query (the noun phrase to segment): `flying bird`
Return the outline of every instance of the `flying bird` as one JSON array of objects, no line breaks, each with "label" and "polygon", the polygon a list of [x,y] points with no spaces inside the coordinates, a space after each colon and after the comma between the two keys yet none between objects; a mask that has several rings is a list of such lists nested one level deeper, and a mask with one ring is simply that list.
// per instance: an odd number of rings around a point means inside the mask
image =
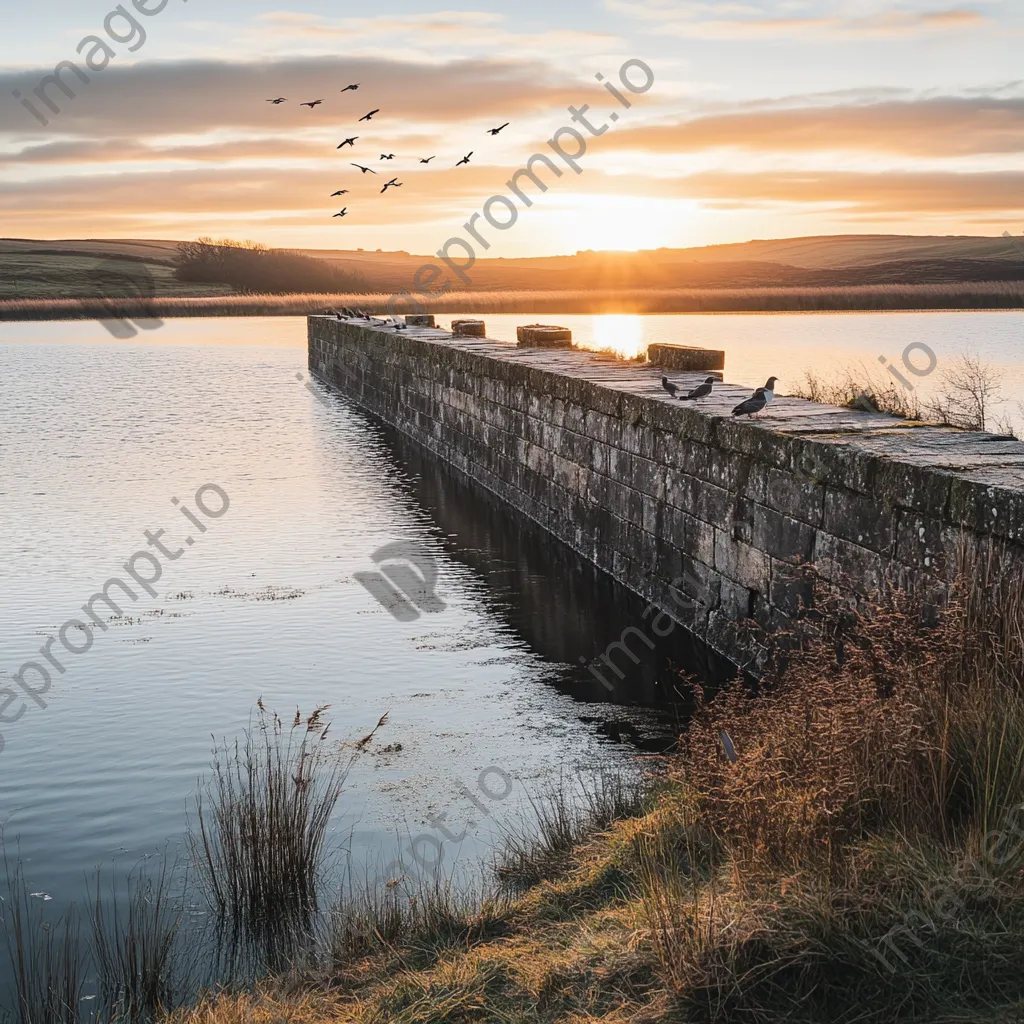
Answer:
[{"label": "flying bird", "polygon": [[361,121],[370,121],[374,115],[380,112],[378,108],[369,112],[365,115],[358,120]]},{"label": "flying bird", "polygon": [[423,159],[420,159],[419,163],[424,164],[428,164],[435,158],[433,155],[432,157]]},{"label": "flying bird", "polygon": [[283,97],[279,97],[274,99],[268,99],[267,102],[277,105],[287,101],[287,99]]},{"label": "flying bird", "polygon": [[307,106],[313,109],[317,106],[323,103],[323,99],[319,99],[315,101],[304,102],[299,105],[301,106]]},{"label": "flying bird", "polygon": [[346,194],[350,191],[344,188],[343,190],[339,190],[331,194],[331,198],[332,197],[340,196]]},{"label": "flying bird", "polygon": [[387,191],[391,187],[402,187],[402,183],[398,182],[394,177],[392,180],[385,184],[381,191],[382,194]]},{"label": "flying bird", "polygon": [[395,154],[391,153],[392,154],[381,154],[380,159],[383,160],[391,160],[395,158]]},{"label": "flying bird", "polygon": [[487,133],[493,136],[497,136],[504,128],[509,126],[510,122],[506,122],[506,123],[496,128],[489,129]]},{"label": "flying bird", "polygon": [[702,384],[692,390],[686,395],[681,397],[683,401],[697,400],[711,395],[716,378],[712,376],[708,376]]},{"label": "flying bird", "polygon": [[347,216],[347,206],[339,212],[333,215],[334,218]]},{"label": "flying bird", "polygon": [[363,174],[367,173],[367,172],[376,174],[377,172],[371,168],[360,165],[356,163],[352,163],[351,165],[360,169]]},{"label": "flying bird", "polygon": [[347,145],[354,147],[354,142],[360,137],[352,137],[346,139],[340,144],[338,145],[337,149],[340,149]]},{"label": "flying bird", "polygon": [[470,158],[473,154],[473,151],[472,151],[467,155],[455,165],[456,167],[465,164],[469,164]]},{"label": "flying bird", "polygon": [[732,410],[732,416],[746,415],[750,417],[764,410],[772,401],[774,397],[774,388],[777,380],[774,376],[769,378],[765,386],[757,389],[751,397],[738,405]]},{"label": "flying bird", "polygon": [[360,83],[354,83],[356,84],[351,84],[339,91],[342,93],[349,91],[355,91],[360,87]]}]

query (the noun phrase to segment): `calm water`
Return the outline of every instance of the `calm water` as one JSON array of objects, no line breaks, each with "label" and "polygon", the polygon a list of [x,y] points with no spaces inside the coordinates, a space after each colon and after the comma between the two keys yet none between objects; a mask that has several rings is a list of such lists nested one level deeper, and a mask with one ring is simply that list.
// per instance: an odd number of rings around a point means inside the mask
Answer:
[{"label": "calm water", "polygon": [[[631,721],[641,748],[662,749],[677,723],[670,700],[671,664],[698,664],[701,654],[683,641],[646,659],[609,695],[577,662],[604,650],[643,611],[609,581],[336,397],[306,387],[304,320],[178,321],[132,342],[114,342],[97,324],[3,325],[0,338],[0,689],[30,660],[51,671],[52,687],[2,730],[0,810],[9,851],[16,840],[29,889],[51,918],[84,892],[87,873],[116,864],[123,870],[181,840],[191,795],[210,762],[212,738],[240,738],[258,699],[287,718],[325,704],[337,739],[361,737],[387,712],[389,721],[351,773],[330,837],[359,866],[389,864],[418,834],[432,836],[418,847],[425,862],[436,858],[439,815],[461,844],[443,843],[446,871],[470,870],[492,848],[495,825],[521,816],[528,796],[557,781],[601,770],[635,769],[638,746],[610,742],[607,722]],[[413,542],[437,564],[440,611],[397,622],[354,577],[375,569],[372,552],[395,541]],[[111,591],[125,613],[79,655],[51,646],[62,675],[38,652],[113,575],[133,585],[137,601]],[[143,579],[156,575],[145,555],[148,529],[169,552],[151,598],[127,574],[126,563]],[[74,647],[86,648],[85,632],[72,624],[65,634]],[[28,669],[24,681],[39,687],[40,674]]]},{"label": "calm water", "polygon": [[[0,815],[9,847],[16,838],[30,890],[52,896],[45,909],[53,915],[82,895],[87,872],[113,863],[125,869],[180,840],[197,780],[209,767],[212,739],[241,737],[258,699],[287,716],[325,704],[337,739],[360,737],[387,711],[389,720],[352,773],[332,829],[332,841],[358,864],[390,863],[416,834],[439,835],[429,818],[468,833],[461,845],[444,844],[446,866],[473,865],[492,848],[496,825],[522,815],[526,796],[561,778],[636,766],[638,746],[608,742],[609,722],[631,722],[640,748],[659,749],[677,724],[672,696],[673,667],[685,664],[713,677],[722,668],[682,636],[647,658],[609,695],[580,666],[639,620],[641,609],[617,587],[402,440],[306,380],[304,319],[179,320],[130,341],[116,341],[95,323],[0,324],[0,689],[29,660],[48,666],[40,650],[112,575],[126,578],[126,564],[156,530],[175,560],[165,559],[155,598],[143,593],[78,656],[60,651],[50,690],[1,731]],[[783,380],[885,353],[895,360],[910,341],[925,340],[942,359],[969,348],[1004,368],[1010,404],[1024,400],[1024,316],[1012,313],[789,316],[547,317],[572,327],[583,344],[633,353],[652,341],[673,340],[727,349],[727,378],[756,385],[771,372]],[[398,622],[354,577],[375,568],[371,553],[395,540],[413,543],[436,563],[442,611]],[[488,315],[489,334],[512,339],[515,325],[537,318]],[[66,638],[84,647],[86,634],[71,625]],[[143,556],[132,564],[141,576],[152,568]],[[206,528],[204,533],[182,514],[184,507]]]}]

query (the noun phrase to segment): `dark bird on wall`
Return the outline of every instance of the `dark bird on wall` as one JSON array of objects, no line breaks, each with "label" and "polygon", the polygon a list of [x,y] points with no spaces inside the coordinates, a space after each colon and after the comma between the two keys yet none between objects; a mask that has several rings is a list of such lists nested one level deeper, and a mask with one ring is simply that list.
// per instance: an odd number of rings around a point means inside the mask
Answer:
[{"label": "dark bird on wall", "polygon": [[497,136],[504,128],[509,126],[510,122],[506,122],[506,123],[496,128],[489,129],[487,133],[493,136]]},{"label": "dark bird on wall", "polygon": [[356,163],[352,163],[351,165],[360,169],[363,174],[367,173],[367,172],[376,174],[377,172],[371,168],[360,165]]},{"label": "dark bird on wall", "polygon": [[380,112],[379,107],[369,112],[365,115],[358,120],[361,121],[370,121],[374,115]]},{"label": "dark bird on wall", "polygon": [[661,378],[661,387],[674,398],[677,397],[677,393],[679,389],[677,385],[670,381],[664,374]]},{"label": "dark bird on wall", "polygon": [[305,106],[309,107],[313,109],[317,106],[323,103],[323,99],[319,99],[315,101],[304,102],[299,105],[301,106]]},{"label": "dark bird on wall", "polygon": [[778,378],[773,376],[769,378],[765,386],[757,389],[751,397],[738,405],[732,411],[732,416],[746,415],[750,417],[762,411],[774,400],[774,388]]},{"label": "dark bird on wall", "polygon": [[344,89],[340,90],[341,93],[358,90],[360,83],[356,83],[346,86]]},{"label": "dark bird on wall", "polygon": [[347,215],[347,207],[332,216],[336,218],[339,217],[343,217]]},{"label": "dark bird on wall", "polygon": [[381,154],[380,159],[383,160],[391,160],[395,158],[395,154],[391,153],[392,154]]},{"label": "dark bird on wall", "polygon": [[402,187],[402,183],[398,182],[397,179],[393,179],[385,184],[380,193],[386,192],[389,188],[394,187]]},{"label": "dark bird on wall", "polygon": [[331,197],[336,197],[346,194],[350,191],[346,189],[342,189],[335,192],[331,194]]},{"label": "dark bird on wall", "polygon": [[686,396],[681,396],[683,401],[693,400],[697,400],[711,395],[716,378],[712,376],[708,376],[702,384],[692,390]]},{"label": "dark bird on wall", "polygon": [[275,105],[279,105],[284,102],[287,102],[287,98],[280,97],[273,99],[269,99],[266,101]]},{"label": "dark bird on wall", "polygon": [[360,137],[351,137],[345,139],[342,143],[338,145],[337,149],[341,149],[345,146],[352,146],[354,149],[354,142]]},{"label": "dark bird on wall", "polygon": [[428,164],[435,158],[433,155],[432,157],[423,159],[421,158],[419,162],[422,164]]},{"label": "dark bird on wall", "polygon": [[473,154],[473,151],[472,151],[467,155],[455,165],[456,167],[465,164],[469,164],[470,158]]}]

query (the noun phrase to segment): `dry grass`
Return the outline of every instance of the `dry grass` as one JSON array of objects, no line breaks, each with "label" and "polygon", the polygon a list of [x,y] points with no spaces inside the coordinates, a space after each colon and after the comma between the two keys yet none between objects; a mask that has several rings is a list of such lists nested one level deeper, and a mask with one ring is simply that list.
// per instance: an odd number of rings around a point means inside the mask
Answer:
[{"label": "dry grass", "polygon": [[[1024,285],[1018,282],[985,282],[976,284],[855,286],[851,287],[792,288],[644,289],[588,291],[466,291],[397,302],[390,312],[399,314],[423,310],[441,313],[584,313],[785,312],[792,311],[1024,308]],[[208,316],[288,316],[316,314],[347,305],[378,313],[387,313],[391,296],[385,293],[349,294],[239,295],[212,297],[156,297],[141,307],[119,306],[97,299],[0,300],[0,320],[65,320],[107,318],[114,313],[164,318]]]},{"label": "dry grass", "polygon": [[922,416],[922,407],[916,391],[908,391],[890,377],[871,371],[862,365],[856,368],[850,367],[833,378],[825,379],[810,371],[805,374],[804,381],[790,392],[793,396],[824,404],[874,410],[910,420],[919,420]]},{"label": "dry grass", "polygon": [[426,941],[435,924],[425,917],[405,931],[393,921],[380,941],[341,957],[330,972],[249,995],[215,998],[177,1017],[176,1024],[234,1024],[243,1020],[417,1024],[730,1022],[817,1024],[989,1024],[1024,1020],[1024,830],[1016,816],[1024,805],[1024,584],[993,553],[985,559],[966,561],[944,617],[922,627],[907,596],[887,593],[861,614],[823,601],[808,619],[813,628],[776,665],[760,697],[739,685],[703,702],[687,737],[687,751],[667,762],[668,780],[657,783],[646,811],[623,802],[578,833],[549,804],[548,851],[530,850],[531,887],[505,908],[456,907],[444,913],[445,942]]}]

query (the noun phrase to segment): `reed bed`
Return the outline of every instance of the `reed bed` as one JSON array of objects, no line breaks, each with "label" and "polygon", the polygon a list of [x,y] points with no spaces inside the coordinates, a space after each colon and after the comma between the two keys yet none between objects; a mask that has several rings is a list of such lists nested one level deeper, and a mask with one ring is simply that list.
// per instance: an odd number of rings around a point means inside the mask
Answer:
[{"label": "reed bed", "polygon": [[440,313],[565,313],[569,314],[638,313],[802,312],[880,310],[1024,309],[1024,284],[1010,281],[963,284],[883,285],[828,287],[628,289],[591,291],[467,290],[392,302],[393,296],[385,292],[361,293],[266,295],[257,294],[203,297],[157,297],[140,304],[110,298],[17,299],[0,301],[0,321],[201,317],[226,316],[296,316],[322,313],[345,305],[380,314],[424,311]]}]

